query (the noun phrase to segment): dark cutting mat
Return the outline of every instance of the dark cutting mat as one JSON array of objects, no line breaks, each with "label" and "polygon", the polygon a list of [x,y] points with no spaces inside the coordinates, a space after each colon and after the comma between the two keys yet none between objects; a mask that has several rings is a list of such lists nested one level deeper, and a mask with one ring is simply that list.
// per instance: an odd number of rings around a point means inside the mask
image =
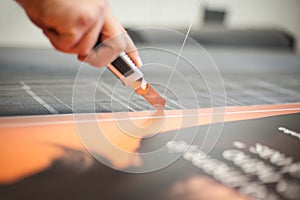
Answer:
[{"label": "dark cutting mat", "polygon": [[[178,61],[176,68],[176,72],[170,81],[170,71],[154,63],[168,63],[171,59],[174,64],[177,56],[170,56],[160,52],[149,52],[141,50],[142,59],[147,63],[142,69],[147,80],[167,98],[167,104],[166,109],[180,109],[222,106],[240,106],[264,104],[295,103],[300,102],[300,56],[289,52],[264,50],[244,49],[213,48],[207,50],[219,69],[221,79],[217,75],[206,55],[198,54],[194,46],[186,46],[183,55],[193,60],[197,71],[184,62]],[[72,113],[72,97],[77,70],[80,68],[81,63],[77,61],[75,56],[59,53],[52,49],[0,48],[0,116],[32,115],[45,114],[59,114]],[[85,113],[96,112],[136,111],[152,109],[143,99],[133,94],[129,88],[122,86],[110,72],[86,66],[86,71],[78,78],[76,90],[79,96],[74,97],[77,104],[76,111]],[[92,96],[94,105],[87,105],[88,99]],[[164,87],[169,81],[169,89],[164,92]],[[103,73],[105,74],[100,80],[91,77],[98,77]],[[174,48],[170,45],[170,49],[178,50],[178,47]],[[203,73],[201,77],[197,72]]]}]

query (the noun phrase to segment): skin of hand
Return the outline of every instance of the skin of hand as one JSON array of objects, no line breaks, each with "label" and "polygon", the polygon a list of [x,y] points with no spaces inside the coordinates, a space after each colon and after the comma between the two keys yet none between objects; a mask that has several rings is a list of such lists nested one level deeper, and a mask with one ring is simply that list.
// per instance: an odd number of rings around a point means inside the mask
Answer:
[{"label": "skin of hand", "polygon": [[[16,0],[22,6],[33,23],[43,30],[43,32],[49,39],[52,45],[58,50],[67,53],[77,54],[79,60],[87,62],[94,66],[99,67],[105,66],[110,63],[119,55],[121,51],[125,51],[137,66],[141,66],[142,63],[135,46],[126,31],[114,17],[111,12],[107,0]],[[95,44],[100,34],[102,43],[97,50],[93,50]]]}]

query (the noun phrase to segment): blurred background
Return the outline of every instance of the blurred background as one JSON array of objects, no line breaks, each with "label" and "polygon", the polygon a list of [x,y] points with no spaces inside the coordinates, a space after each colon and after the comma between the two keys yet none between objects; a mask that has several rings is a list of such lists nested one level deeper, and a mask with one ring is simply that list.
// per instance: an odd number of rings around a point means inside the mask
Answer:
[{"label": "blurred background", "polygon": [[[199,0],[178,1],[170,0],[108,0],[114,14],[125,28],[130,29],[129,33],[139,49],[140,55],[144,63],[143,72],[147,81],[154,84],[155,89],[164,94],[167,101],[166,109],[186,109],[231,106],[240,106],[287,103],[300,103],[300,22],[300,0],[202,0],[199,9],[197,5]],[[72,103],[74,81],[78,74],[79,69],[84,64],[76,60],[76,55],[70,55],[55,51],[41,31],[31,23],[22,9],[14,0],[0,0],[0,116],[47,114],[64,114],[73,112]],[[148,110],[152,108],[138,95],[131,97],[131,88],[123,87],[108,70],[86,67],[78,85],[80,99],[78,112],[90,113],[95,112],[115,112]],[[195,66],[190,65],[182,59],[177,63],[177,56],[167,52],[179,52],[190,24],[196,12],[190,35],[193,40],[188,40],[181,54],[186,59]],[[94,90],[91,84],[98,85],[96,97],[95,102],[87,103],[89,99],[85,92]],[[176,67],[178,77],[172,76],[171,65]],[[195,93],[188,92],[185,84],[190,85]],[[40,98],[42,103],[32,97],[32,92]],[[98,84],[98,77],[101,73],[105,74]],[[172,84],[166,83],[171,76]],[[211,96],[217,97],[211,102]],[[179,79],[179,73],[184,79]],[[170,91],[165,93],[165,87]],[[118,91],[114,86],[118,84]],[[201,48],[199,43],[206,48]]]},{"label": "blurred background", "polygon": [[[219,136],[219,128],[221,123],[210,126],[195,127],[199,133],[193,140],[202,147],[205,142],[217,144],[209,159],[214,161],[202,170],[181,158],[170,166],[153,173],[132,175],[115,171],[99,163],[81,149],[81,144],[73,127],[68,121],[74,119],[63,115],[56,118],[48,115],[83,113],[100,113],[145,111],[153,109],[148,103],[129,88],[122,85],[107,68],[84,67],[88,64],[77,61],[76,56],[55,51],[41,31],[31,23],[19,5],[14,0],[0,0],[0,129],[0,145],[2,149],[0,156],[0,199],[74,199],[175,199],[189,199],[203,195],[205,199],[211,197],[215,199],[233,199],[234,197],[224,196],[229,190],[220,185],[221,182],[235,188],[233,179],[242,184],[241,191],[256,199],[299,199],[299,141],[276,132],[276,124],[299,131],[299,115],[261,119],[261,120],[225,123],[223,133]],[[196,6],[199,0],[108,0],[115,15],[127,29],[154,27],[174,29],[182,33],[157,28],[129,31],[138,48],[144,64],[142,70],[146,79],[167,101],[166,110],[177,110],[184,115],[186,110],[202,108],[214,108],[213,122],[222,119],[223,109],[214,109],[219,107],[233,106],[234,115],[249,110],[253,117],[258,108],[257,117],[263,116],[263,110],[270,109],[270,113],[275,113],[276,108],[291,110],[299,108],[300,100],[300,0],[201,0],[200,9]],[[287,163],[280,167],[266,159],[258,161],[267,173],[254,176],[239,166],[234,166],[221,158],[225,150],[243,146],[241,152],[248,152],[248,147],[254,147],[255,143],[275,151],[272,158],[282,154]],[[194,132],[193,128],[177,130],[175,125],[174,131],[145,139],[140,144],[136,137],[132,144],[143,154],[164,146],[168,140],[182,131],[183,141]],[[19,180],[1,186],[1,173],[8,171]],[[186,48],[181,48],[186,33],[196,10],[197,12],[190,36],[195,40],[187,40]],[[81,123],[88,129],[87,136],[98,133],[86,115],[80,115],[89,123]],[[121,162],[131,158],[126,155],[123,159],[108,148],[102,158],[116,158]],[[19,178],[18,168],[22,172],[41,162],[45,168],[35,168]],[[6,116],[29,116],[38,115],[31,118],[6,118]],[[153,166],[152,159],[141,160],[146,165]],[[237,176],[233,178],[227,174],[227,168]],[[245,159],[244,167],[254,165]],[[216,165],[224,167],[217,170],[210,170]],[[265,105],[262,107],[247,107],[255,105]],[[272,181],[274,176],[280,184]],[[219,171],[215,175],[209,171]],[[136,165],[139,159],[133,159]],[[260,158],[253,154],[254,159]],[[160,157],[162,161],[168,158]],[[201,48],[198,43],[206,47]],[[209,130],[211,134],[204,134]],[[107,115],[101,115],[105,119]],[[236,106],[247,106],[242,108]]]},{"label": "blurred background", "polygon": [[[203,0],[193,25],[193,31],[191,36],[202,44],[206,45],[235,46],[273,48],[289,50],[299,53],[300,49],[300,25],[299,21],[300,17],[300,0]],[[109,0],[112,9],[115,15],[126,28],[138,28],[147,26],[162,27],[176,29],[184,33],[189,25],[198,0],[181,1],[165,0],[129,0],[125,1],[113,0]],[[0,47],[14,46],[19,47],[51,47],[48,41],[43,35],[40,30],[33,25],[27,18],[24,12],[14,1],[8,0],[0,0],[0,6],[1,10],[0,15]]]}]

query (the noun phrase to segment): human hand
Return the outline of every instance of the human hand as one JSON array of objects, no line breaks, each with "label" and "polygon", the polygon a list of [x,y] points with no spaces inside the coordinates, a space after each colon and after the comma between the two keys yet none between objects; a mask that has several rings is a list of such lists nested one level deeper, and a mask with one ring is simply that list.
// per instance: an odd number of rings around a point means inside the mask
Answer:
[{"label": "human hand", "polygon": [[[58,50],[67,53],[73,53],[78,55],[78,59],[99,67],[107,65],[115,59],[121,51],[129,52],[128,54],[137,66],[143,65],[142,64],[135,46],[130,38],[124,29],[117,20],[113,17],[106,0],[31,0],[16,0],[25,10],[32,22],[42,29],[44,33],[49,39],[53,46]],[[101,32],[101,41],[107,40],[95,51],[92,50]]]}]

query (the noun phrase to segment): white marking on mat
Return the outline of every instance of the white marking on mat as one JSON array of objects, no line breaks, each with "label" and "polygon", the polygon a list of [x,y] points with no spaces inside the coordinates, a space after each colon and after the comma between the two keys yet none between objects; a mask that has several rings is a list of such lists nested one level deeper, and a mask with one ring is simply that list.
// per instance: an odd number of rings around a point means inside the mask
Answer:
[{"label": "white marking on mat", "polygon": [[52,114],[59,114],[59,112],[50,105],[48,104],[40,97],[35,93],[32,91],[31,87],[22,81],[20,81],[21,85],[22,85],[22,89],[34,99],[44,107]]},{"label": "white marking on mat", "polygon": [[42,89],[56,100],[67,107],[68,108],[72,111],[73,111],[72,107],[67,104],[53,94],[47,89],[45,88]]},{"label": "white marking on mat", "polygon": [[[260,92],[262,91],[251,89],[248,89],[244,90],[242,94],[247,95],[254,97],[256,97],[261,100],[265,101],[265,102],[274,104],[278,103],[277,101],[269,97],[265,96],[264,95],[264,94]],[[229,82],[229,81],[225,84],[228,86],[232,88],[237,89],[238,89],[242,87],[238,84],[234,82]]]},{"label": "white marking on mat", "polygon": [[107,91],[105,89],[107,88],[103,89],[103,87],[101,91],[103,92],[114,100],[116,101],[125,107],[127,107],[129,110],[134,111],[135,111],[133,108],[128,105],[127,105],[115,97]]}]

